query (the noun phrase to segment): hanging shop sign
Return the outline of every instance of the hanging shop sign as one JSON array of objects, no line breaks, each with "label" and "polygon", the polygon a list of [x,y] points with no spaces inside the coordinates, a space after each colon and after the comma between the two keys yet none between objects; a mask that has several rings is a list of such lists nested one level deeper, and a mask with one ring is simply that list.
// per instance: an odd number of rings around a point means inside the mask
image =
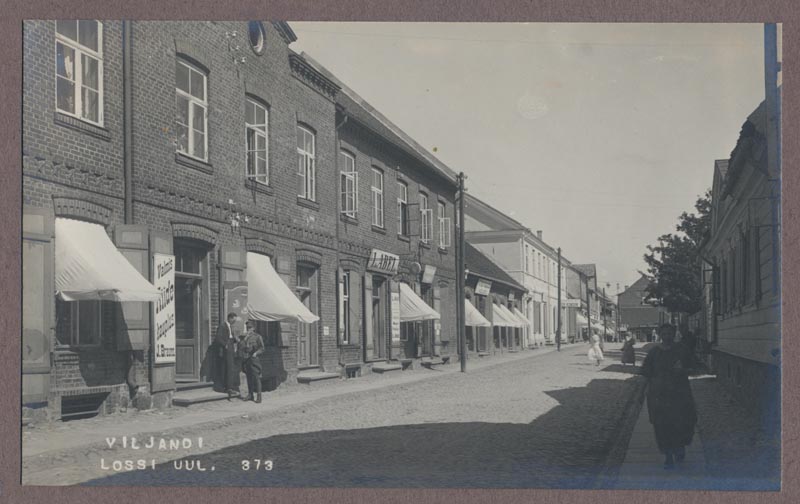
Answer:
[{"label": "hanging shop sign", "polygon": [[487,280],[479,279],[475,289],[475,294],[484,296],[488,295],[491,289],[492,282]]},{"label": "hanging shop sign", "polygon": [[174,270],[175,259],[173,255],[161,254],[156,253],[153,257],[154,270],[155,274],[154,285],[160,293],[159,299],[153,303],[153,316],[155,331],[155,339],[154,350],[155,364],[170,363],[175,363],[176,348],[175,325],[175,293]]},{"label": "hanging shop sign", "polygon": [[561,302],[562,307],[567,308],[580,308],[582,304],[581,299],[568,298],[566,299],[562,299]]},{"label": "hanging shop sign", "polygon": [[421,282],[426,284],[430,284],[432,283],[436,273],[436,267],[429,265],[425,265],[423,271]]},{"label": "hanging shop sign", "polygon": [[377,249],[372,249],[367,265],[367,269],[373,271],[386,274],[393,275],[397,274],[399,266],[399,256]]},{"label": "hanging shop sign", "polygon": [[399,292],[391,292],[390,308],[391,312],[391,337],[393,342],[399,342],[401,337],[400,324],[400,296]]}]

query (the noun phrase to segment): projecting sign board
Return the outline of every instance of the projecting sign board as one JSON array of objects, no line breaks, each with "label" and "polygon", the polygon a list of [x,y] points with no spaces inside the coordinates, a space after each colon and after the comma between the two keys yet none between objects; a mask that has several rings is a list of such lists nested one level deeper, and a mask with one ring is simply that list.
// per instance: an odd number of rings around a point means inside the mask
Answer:
[{"label": "projecting sign board", "polygon": [[484,296],[488,295],[491,289],[492,282],[487,280],[479,279],[476,286],[475,290],[475,294]]},{"label": "projecting sign board", "polygon": [[580,308],[582,304],[580,299],[567,298],[569,299],[562,299],[561,302],[562,307],[567,308]]}]

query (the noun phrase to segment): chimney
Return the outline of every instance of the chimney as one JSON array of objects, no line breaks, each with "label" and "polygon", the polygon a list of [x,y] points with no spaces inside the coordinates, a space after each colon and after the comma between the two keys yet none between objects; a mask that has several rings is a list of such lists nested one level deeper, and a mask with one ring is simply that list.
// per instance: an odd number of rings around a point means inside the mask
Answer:
[{"label": "chimney", "polygon": [[542,240],[542,230],[537,230],[536,232],[538,240]]},{"label": "chimney", "polygon": [[625,285],[624,287],[624,291],[627,291],[629,289],[629,285]]}]

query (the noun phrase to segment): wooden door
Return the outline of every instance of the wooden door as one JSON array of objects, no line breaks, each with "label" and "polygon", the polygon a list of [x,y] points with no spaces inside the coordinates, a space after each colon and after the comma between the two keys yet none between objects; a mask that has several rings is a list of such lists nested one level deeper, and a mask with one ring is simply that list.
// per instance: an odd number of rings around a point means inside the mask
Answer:
[{"label": "wooden door", "polygon": [[202,325],[201,316],[202,279],[176,275],[176,293],[175,297],[176,333],[176,379],[187,380],[199,380],[199,354]]}]

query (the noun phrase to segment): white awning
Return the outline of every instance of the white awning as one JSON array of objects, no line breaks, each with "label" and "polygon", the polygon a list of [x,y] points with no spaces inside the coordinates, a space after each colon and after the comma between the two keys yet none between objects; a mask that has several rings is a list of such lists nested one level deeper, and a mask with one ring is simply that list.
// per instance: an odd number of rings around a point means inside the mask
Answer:
[{"label": "white awning", "polygon": [[580,313],[576,313],[576,322],[578,326],[586,326],[588,325],[588,321],[585,316],[584,316]]},{"label": "white awning", "polygon": [[523,325],[523,327],[531,325],[530,324],[530,323],[526,316],[520,311],[515,307],[513,307],[512,310],[512,314],[516,316],[516,318],[520,320],[520,321]]},{"label": "white awning", "polygon": [[159,290],[139,273],[114,245],[101,225],[65,218],[57,218],[55,224],[55,286],[57,294],[65,301],[90,300],[129,301],[156,301],[160,296]]},{"label": "white awning", "polygon": [[399,283],[400,291],[400,322],[407,322],[427,320],[436,320],[440,319],[440,315],[416,294],[410,286],[405,283]]},{"label": "white awning", "polygon": [[476,327],[489,327],[492,325],[491,322],[482,315],[477,308],[472,305],[469,301],[465,299],[465,325]]},{"label": "white awning", "polygon": [[495,303],[493,307],[493,319],[492,321],[494,326],[507,327],[521,327],[521,322],[517,320],[505,306]]},{"label": "white awning", "polygon": [[301,322],[312,323],[318,321],[319,317],[311,312],[297,297],[278,275],[267,256],[250,252],[247,252],[246,257],[247,266],[248,298],[247,315],[255,320],[270,321],[276,321],[288,319],[295,319]]}]

